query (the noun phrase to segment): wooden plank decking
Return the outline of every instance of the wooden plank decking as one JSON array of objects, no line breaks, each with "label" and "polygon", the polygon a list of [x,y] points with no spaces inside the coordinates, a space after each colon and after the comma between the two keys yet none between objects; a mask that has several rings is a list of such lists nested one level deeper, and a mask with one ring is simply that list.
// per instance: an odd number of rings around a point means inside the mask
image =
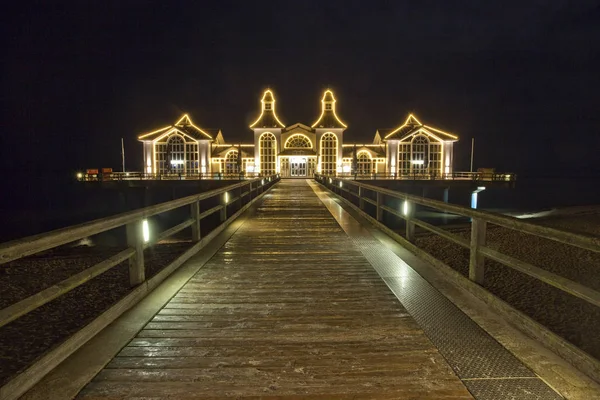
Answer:
[{"label": "wooden plank decking", "polygon": [[361,399],[365,398],[406,399],[465,399],[471,396],[418,326],[351,242],[305,181],[294,180],[280,182],[266,198],[254,216],[242,226],[204,268],[200,270],[136,337],[78,396],[83,399],[128,398],[279,398]]}]

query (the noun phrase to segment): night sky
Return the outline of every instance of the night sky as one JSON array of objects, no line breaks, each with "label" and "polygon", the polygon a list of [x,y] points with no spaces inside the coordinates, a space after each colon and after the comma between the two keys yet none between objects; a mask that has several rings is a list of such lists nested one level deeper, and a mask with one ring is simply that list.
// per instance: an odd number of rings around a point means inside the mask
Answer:
[{"label": "night sky", "polygon": [[469,170],[470,138],[475,137],[475,167],[489,167],[530,175],[600,174],[600,6],[598,1],[439,2],[363,1],[195,1],[138,1],[16,2],[0,16],[4,49],[2,53],[2,163],[20,176],[68,175],[79,169],[102,167],[120,168],[120,138],[124,137],[128,170],[140,170],[142,149],[136,135],[173,123],[184,111],[201,127],[223,129],[226,141],[253,141],[248,125],[258,115],[261,92],[268,87],[275,91],[278,112],[283,122],[312,124],[319,114],[322,91],[329,87],[336,93],[338,114],[348,125],[345,142],[371,142],[377,128],[392,128],[403,122],[409,112],[414,112],[423,122],[461,136],[456,149],[456,170]]}]

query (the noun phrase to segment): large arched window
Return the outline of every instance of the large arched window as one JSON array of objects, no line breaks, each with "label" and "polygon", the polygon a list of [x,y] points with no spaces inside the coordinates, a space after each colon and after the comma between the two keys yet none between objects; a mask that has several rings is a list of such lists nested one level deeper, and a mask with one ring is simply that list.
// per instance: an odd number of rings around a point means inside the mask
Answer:
[{"label": "large arched window", "polygon": [[417,173],[426,171],[429,163],[429,141],[427,137],[422,135],[418,135],[413,138],[412,145],[412,155],[411,162],[413,166],[413,172]]},{"label": "large arched window", "polygon": [[236,150],[231,150],[226,154],[225,161],[225,174],[238,174],[239,172],[238,159],[238,151]]},{"label": "large arched window", "polygon": [[362,151],[358,153],[357,158],[357,171],[355,171],[359,174],[371,174],[373,171],[373,166],[372,159],[369,153],[365,151]]},{"label": "large arched window", "polygon": [[308,138],[305,135],[301,134],[297,134],[290,136],[287,140],[285,144],[285,148],[312,148],[312,144]]},{"label": "large arched window", "polygon": [[276,139],[274,135],[270,132],[266,132],[261,135],[259,139],[260,170],[263,175],[271,175],[276,173],[276,160],[277,148]]},{"label": "large arched window", "polygon": [[158,166],[158,173],[183,173],[185,170],[185,143],[183,138],[178,135],[173,135],[168,138],[166,142],[156,144],[156,154]]},{"label": "large arched window", "polygon": [[320,145],[321,167],[321,173],[325,175],[335,175],[337,170],[337,137],[332,133],[325,133],[321,139]]}]

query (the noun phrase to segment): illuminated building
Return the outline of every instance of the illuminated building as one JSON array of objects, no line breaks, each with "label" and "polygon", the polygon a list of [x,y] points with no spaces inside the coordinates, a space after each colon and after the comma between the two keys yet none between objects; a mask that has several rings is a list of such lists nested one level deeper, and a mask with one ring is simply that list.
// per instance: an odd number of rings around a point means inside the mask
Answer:
[{"label": "illuminated building", "polygon": [[375,142],[384,142],[386,146],[386,170],[402,176],[418,175],[439,176],[452,173],[453,155],[453,143],[457,141],[458,137],[454,135],[421,123],[414,115],[410,114],[403,124],[394,129],[379,129],[375,136]]},{"label": "illuminated building", "polygon": [[182,117],[174,124],[139,136],[139,140],[143,142],[145,172],[156,174],[185,174],[190,175],[207,173],[268,175],[278,173],[283,177],[311,177],[315,172],[329,175],[350,174],[369,175],[378,174],[438,176],[445,173],[451,173],[453,160],[452,145],[458,138],[454,135],[423,124],[412,114],[396,129],[377,129],[373,143],[365,144],[344,143],[344,133],[348,125],[337,115],[335,95],[331,90],[326,90],[321,97],[320,115],[312,125],[297,123],[286,126],[277,115],[275,96],[271,90],[265,90],[260,101],[260,114],[250,127],[254,134],[253,144],[227,144],[220,130],[202,129],[195,125],[187,114]]}]

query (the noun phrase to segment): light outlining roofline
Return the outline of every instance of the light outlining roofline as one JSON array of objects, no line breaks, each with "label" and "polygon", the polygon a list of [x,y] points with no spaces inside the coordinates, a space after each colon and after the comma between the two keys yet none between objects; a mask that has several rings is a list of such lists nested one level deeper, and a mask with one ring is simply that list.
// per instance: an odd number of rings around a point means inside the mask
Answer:
[{"label": "light outlining roofline", "polygon": [[188,114],[184,114],[175,124],[175,125],[179,125],[183,119],[187,118],[191,126],[195,128],[202,133],[208,137],[208,138],[213,139],[211,135],[204,131],[200,128],[198,126],[194,125],[191,119]]},{"label": "light outlining roofline", "polygon": [[448,136],[454,139],[458,140],[458,136],[449,133],[432,127],[427,125],[422,124],[415,116],[414,114],[409,114],[409,115],[403,124],[395,129],[384,137],[384,140],[391,136],[403,128],[407,126],[410,120],[412,119],[418,123],[422,128],[426,128],[434,131]]},{"label": "light outlining roofline", "polygon": [[345,128],[347,128],[347,125],[340,120],[336,113],[335,109],[335,105],[336,101],[332,91],[330,90],[326,90],[321,101],[322,103],[322,111],[320,116],[316,122],[310,127],[315,128],[321,120],[323,117],[325,113],[325,99],[328,93],[331,94],[333,101],[332,107],[331,111],[338,122]]},{"label": "light outlining roofline", "polygon": [[[153,140],[152,142],[155,143],[159,141],[174,132],[177,132],[178,135],[189,138],[192,142],[196,142],[197,144],[197,140],[184,132],[181,131],[175,127],[173,127],[173,128],[164,133],[160,136]],[[184,141],[185,143],[189,143],[190,142],[185,142],[185,139]]]},{"label": "light outlining roofline", "polygon": [[404,144],[406,140],[412,138],[410,141],[414,140],[415,135],[416,136],[420,134],[424,134],[425,136],[429,136],[442,143],[444,142],[444,140],[432,133],[423,128],[422,128],[407,136],[399,142]]},{"label": "light outlining roofline", "polygon": [[272,95],[273,100],[272,104],[273,103],[271,111],[275,119],[281,127],[282,128],[286,127],[285,126],[279,119],[276,114],[275,109],[275,97],[270,89],[267,89],[263,94],[263,96],[261,100],[261,112],[260,116],[256,119],[257,120],[248,127],[250,128],[254,128],[254,127],[262,118],[264,114],[265,108],[265,103],[264,99],[268,93]]},{"label": "light outlining roofline", "polygon": [[408,123],[411,119],[411,118],[415,120],[419,125],[422,125],[420,121],[411,113],[407,118],[403,124],[395,129],[390,133],[384,137],[384,140],[388,138],[390,136],[394,134],[403,128],[408,125]]},{"label": "light outlining roofline", "polygon": [[458,139],[458,136],[454,135],[449,133],[432,127],[427,125],[423,125],[424,128],[430,129],[436,132],[441,133],[450,137],[455,138],[453,139]]},{"label": "light outlining roofline", "polygon": [[138,136],[138,140],[143,138],[160,132],[170,128],[173,126],[169,125],[149,133],[141,134],[143,135]]}]

